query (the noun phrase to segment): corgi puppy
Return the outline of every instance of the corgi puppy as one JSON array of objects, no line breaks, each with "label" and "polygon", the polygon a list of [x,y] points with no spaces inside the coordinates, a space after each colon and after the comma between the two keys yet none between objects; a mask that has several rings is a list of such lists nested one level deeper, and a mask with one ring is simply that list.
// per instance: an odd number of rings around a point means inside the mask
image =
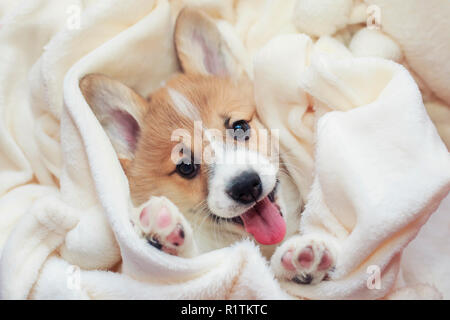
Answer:
[{"label": "corgi puppy", "polygon": [[[131,196],[137,212],[131,219],[139,235],[151,245],[170,254],[187,257],[226,246],[247,237],[254,239],[267,257],[272,256],[271,263],[275,275],[281,279],[302,283],[316,283],[322,280],[333,267],[336,258],[335,249],[316,237],[291,236],[298,226],[301,207],[285,205],[282,189],[287,183],[278,166],[278,146],[268,141],[276,136],[267,130],[258,118],[253,98],[252,85],[242,72],[213,21],[205,13],[185,7],[177,18],[174,35],[176,53],[183,73],[176,75],[147,99],[123,84],[100,74],[88,74],[80,80],[80,88],[86,100],[108,136],[117,154],[129,182]],[[276,248],[285,239],[284,243]]]}]

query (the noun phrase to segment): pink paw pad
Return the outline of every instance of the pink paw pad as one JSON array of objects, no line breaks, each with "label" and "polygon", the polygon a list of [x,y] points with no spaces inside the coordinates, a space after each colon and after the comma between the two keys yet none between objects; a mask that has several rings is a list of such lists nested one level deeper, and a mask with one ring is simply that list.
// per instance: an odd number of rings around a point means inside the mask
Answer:
[{"label": "pink paw pad", "polygon": [[161,229],[165,228],[171,224],[172,220],[171,215],[169,211],[166,207],[162,207],[158,214],[157,219],[157,227],[161,228]]},{"label": "pink paw pad", "polygon": [[166,237],[166,240],[170,243],[175,246],[180,246],[184,243],[185,237],[184,231],[181,225],[182,224],[177,224],[173,231]]},{"label": "pink paw pad", "polygon": [[141,212],[139,217],[140,221],[143,226],[148,226],[149,224],[149,216],[148,209],[146,206]]},{"label": "pink paw pad", "polygon": [[333,263],[333,259],[331,256],[329,251],[328,250],[324,251],[324,252],[320,262],[317,269],[321,271],[329,269]]},{"label": "pink paw pad", "polygon": [[295,267],[292,262],[293,252],[293,250],[289,250],[282,256],[281,260],[283,267],[287,270],[291,271],[295,271]]},{"label": "pink paw pad", "polygon": [[312,249],[312,247],[308,246],[301,251],[297,258],[300,265],[301,266],[306,269],[309,269],[314,261],[314,253]]}]

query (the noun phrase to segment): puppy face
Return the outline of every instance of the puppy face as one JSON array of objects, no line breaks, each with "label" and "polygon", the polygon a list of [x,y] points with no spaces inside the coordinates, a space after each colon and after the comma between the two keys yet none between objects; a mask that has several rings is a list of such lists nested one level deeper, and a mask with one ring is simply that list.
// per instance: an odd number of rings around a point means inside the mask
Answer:
[{"label": "puppy face", "polygon": [[[130,183],[131,194],[136,206],[155,196],[165,196],[175,203],[191,223],[195,231],[197,226],[216,231],[217,225],[225,232],[239,237],[249,233],[261,244],[273,244],[281,241],[285,233],[285,224],[276,199],[277,165],[268,155],[277,154],[270,142],[270,133],[263,138],[261,132],[267,133],[256,115],[251,83],[246,79],[236,79],[241,72],[213,23],[204,15],[198,12],[184,9],[177,20],[175,42],[180,63],[185,73],[176,76],[146,100],[125,85],[101,75],[88,75],[79,82],[81,90],[111,140]],[[205,160],[205,149],[211,157]],[[173,134],[182,131],[183,135]]]}]

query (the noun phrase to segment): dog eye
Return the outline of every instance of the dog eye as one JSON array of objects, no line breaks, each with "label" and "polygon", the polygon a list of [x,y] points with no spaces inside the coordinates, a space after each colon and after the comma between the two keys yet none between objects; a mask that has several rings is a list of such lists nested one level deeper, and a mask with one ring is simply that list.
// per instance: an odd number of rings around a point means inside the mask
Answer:
[{"label": "dog eye", "polygon": [[240,141],[244,140],[248,140],[250,137],[250,126],[247,121],[243,120],[238,120],[232,124],[233,134],[234,139]]},{"label": "dog eye", "polygon": [[195,177],[199,170],[200,166],[201,165],[192,163],[192,161],[188,160],[187,161],[183,160],[176,167],[176,172],[182,177],[186,179],[191,179]]}]

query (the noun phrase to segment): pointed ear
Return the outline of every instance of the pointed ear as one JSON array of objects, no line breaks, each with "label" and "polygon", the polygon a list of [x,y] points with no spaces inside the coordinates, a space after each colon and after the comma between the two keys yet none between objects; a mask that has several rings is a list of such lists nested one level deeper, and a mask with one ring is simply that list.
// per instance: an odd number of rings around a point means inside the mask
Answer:
[{"label": "pointed ear", "polygon": [[194,73],[207,74],[221,76],[233,76],[237,69],[237,63],[228,46],[224,40],[213,20],[209,18],[206,14],[200,11],[189,8],[185,8],[180,13],[176,22],[174,38],[177,55],[184,73]]},{"label": "pointed ear", "polygon": [[95,115],[107,134],[120,160],[129,160],[133,159],[136,148],[141,126],[142,119],[147,105],[145,99],[123,84],[118,81],[113,80],[103,75],[97,74],[90,74],[81,79],[79,85],[82,93]]}]

